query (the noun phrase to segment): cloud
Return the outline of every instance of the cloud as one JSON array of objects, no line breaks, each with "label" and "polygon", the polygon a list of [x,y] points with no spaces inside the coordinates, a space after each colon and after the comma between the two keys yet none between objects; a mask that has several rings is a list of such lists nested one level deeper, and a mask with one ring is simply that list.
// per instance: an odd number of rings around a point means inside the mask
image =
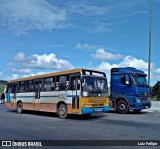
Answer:
[{"label": "cloud", "polygon": [[80,1],[79,2],[77,1],[71,1],[67,3],[66,8],[68,7],[70,9],[66,9],[68,10],[68,13],[72,14],[76,14],[84,16],[98,16],[103,15],[109,10],[104,6],[97,6],[97,5],[93,3],[89,3],[88,1],[82,1],[84,2]]},{"label": "cloud", "polygon": [[111,60],[120,59],[124,57],[123,55],[119,54],[113,54],[104,50],[103,48],[99,49],[98,49],[95,54],[92,54],[92,56],[94,59],[103,60]]},{"label": "cloud", "polygon": [[31,73],[26,75],[26,74],[22,76],[23,78],[31,76],[35,76],[44,74],[48,74],[50,72],[38,72],[36,73]]},{"label": "cloud", "polygon": [[25,74],[28,73],[26,74],[31,73],[31,69],[17,69],[13,68],[12,71],[12,73],[19,74]]},{"label": "cloud", "polygon": [[[55,29],[58,29],[77,26],[80,27],[79,23],[76,23],[76,19],[78,20],[82,18],[85,19],[89,17],[90,21],[90,25],[94,30],[96,32],[100,33],[105,32],[112,31],[111,27],[108,26],[108,22],[112,22],[109,20],[112,20],[121,17],[119,16],[124,16],[134,14],[134,12],[141,13],[145,11],[142,9],[137,9],[144,5],[145,1],[139,0],[130,1],[122,0],[117,1],[117,0],[99,2],[93,1],[94,2],[86,1],[75,1],[71,0],[64,3],[58,1],[40,0],[1,0],[0,9],[0,22],[1,22],[0,26],[5,27],[11,33],[17,35],[22,35],[26,34],[30,31],[38,30],[41,31],[45,30],[46,31],[51,31]],[[98,23],[94,23],[93,24],[95,17]],[[84,27],[88,29],[88,27]]]},{"label": "cloud", "polygon": [[[107,82],[110,82],[110,72],[111,68],[126,67],[133,67],[140,70],[144,71],[145,74],[148,74],[148,62],[145,61],[141,59],[136,58],[132,56],[128,56],[124,57],[119,63],[111,63],[102,61],[96,68],[96,69],[106,72],[106,73],[108,77],[107,77],[109,81]],[[160,79],[159,75],[156,75],[160,73],[160,68],[156,68],[155,64],[153,63],[151,63],[151,84],[153,85],[155,82],[156,81]]]},{"label": "cloud", "polygon": [[17,35],[25,34],[27,32],[34,29],[39,30],[50,30],[60,28],[64,28],[66,24],[67,25],[66,21],[67,17],[66,15],[66,11],[61,9],[60,8],[50,4],[47,0],[24,0],[26,1],[20,0],[1,0],[0,11],[0,18],[1,26],[6,27],[7,27],[9,31]]},{"label": "cloud", "polygon": [[80,50],[78,49],[84,49],[91,50],[96,49],[98,45],[94,45],[86,43],[79,43],[75,46],[75,50],[76,49]]},{"label": "cloud", "polygon": [[50,73],[48,72],[39,72],[35,73],[23,74],[16,74],[18,73],[13,74],[6,79],[8,80],[12,80],[20,78],[25,78],[30,76],[34,76]]},{"label": "cloud", "polygon": [[96,24],[92,29],[93,30],[89,30],[92,32],[101,33],[107,32],[111,32],[112,30],[110,26],[112,25],[108,23],[98,22]]},{"label": "cloud", "polygon": [[[134,67],[138,69],[146,71],[148,68],[148,62],[143,61],[142,59],[138,59],[132,56],[126,56],[123,60],[123,61],[119,63],[119,67]],[[151,69],[153,66],[153,64],[151,64]]]},{"label": "cloud", "polygon": [[17,79],[20,77],[18,74],[12,74],[9,78],[8,76],[8,80],[12,80]]},{"label": "cloud", "polygon": [[[134,67],[138,69],[142,70],[146,72],[148,69],[148,62],[143,61],[142,59],[138,59],[132,56],[126,56],[122,61],[116,64],[111,64],[107,62],[101,62],[100,66],[99,64],[97,68],[103,71],[109,70],[114,67]],[[151,69],[153,68],[153,64],[151,64]]]},{"label": "cloud", "polygon": [[26,60],[23,61],[23,65],[27,66],[36,67],[34,68],[39,68],[44,69],[42,68],[58,69],[72,69],[73,67],[73,66],[69,61],[61,59],[58,59],[54,53],[50,53],[50,54],[47,55],[47,54],[40,55],[36,54],[30,56],[24,59]]},{"label": "cloud", "polygon": [[159,73],[160,73],[160,68],[158,68],[154,70],[154,72]]},{"label": "cloud", "polygon": [[16,54],[13,58],[14,61],[19,61],[20,62],[24,60],[25,58],[25,56],[23,52],[20,52]]}]

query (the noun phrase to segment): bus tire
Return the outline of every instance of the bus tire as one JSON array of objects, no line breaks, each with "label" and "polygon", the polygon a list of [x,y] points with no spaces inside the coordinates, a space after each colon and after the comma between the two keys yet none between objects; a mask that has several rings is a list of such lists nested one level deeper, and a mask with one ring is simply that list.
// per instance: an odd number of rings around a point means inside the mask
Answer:
[{"label": "bus tire", "polygon": [[18,102],[17,105],[17,109],[16,107],[17,113],[21,114],[23,110],[23,106],[22,102]]},{"label": "bus tire", "polygon": [[89,118],[91,115],[91,113],[87,114],[84,114],[83,117],[85,118]]},{"label": "bus tire", "polygon": [[67,118],[67,112],[68,114],[67,106],[64,104],[60,104],[60,106],[58,108],[58,114],[61,119],[63,119]]},{"label": "bus tire", "polygon": [[116,109],[118,113],[123,114],[129,113],[128,112],[129,109],[127,103],[125,101],[121,100],[117,103]]}]

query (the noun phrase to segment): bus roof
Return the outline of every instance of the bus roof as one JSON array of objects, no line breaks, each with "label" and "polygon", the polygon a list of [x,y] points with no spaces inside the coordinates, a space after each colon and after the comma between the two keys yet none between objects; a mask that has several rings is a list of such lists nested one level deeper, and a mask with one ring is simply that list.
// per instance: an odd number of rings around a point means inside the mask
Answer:
[{"label": "bus roof", "polygon": [[82,70],[97,72],[98,73],[99,72],[100,73],[104,73],[104,72],[91,69],[88,69],[79,68],[75,69],[67,70],[64,71],[56,72],[45,74],[33,76],[22,78],[17,79],[13,80],[10,80],[6,83],[12,83],[17,82],[30,80],[42,78],[55,76],[59,75],[63,75],[67,74],[74,73],[82,72]]}]

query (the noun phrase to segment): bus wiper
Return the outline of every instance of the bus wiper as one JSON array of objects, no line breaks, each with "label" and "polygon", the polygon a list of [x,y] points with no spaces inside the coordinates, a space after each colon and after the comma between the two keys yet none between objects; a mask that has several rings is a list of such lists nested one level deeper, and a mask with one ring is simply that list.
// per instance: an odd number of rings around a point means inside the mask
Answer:
[{"label": "bus wiper", "polygon": [[97,93],[97,89],[92,89],[91,92],[93,93]]}]

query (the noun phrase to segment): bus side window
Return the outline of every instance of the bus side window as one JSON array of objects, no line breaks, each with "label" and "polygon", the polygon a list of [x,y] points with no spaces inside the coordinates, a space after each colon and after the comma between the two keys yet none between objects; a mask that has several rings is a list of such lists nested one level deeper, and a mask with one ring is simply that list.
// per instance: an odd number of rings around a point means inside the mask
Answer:
[{"label": "bus side window", "polygon": [[[80,77],[76,78],[77,77],[73,77],[71,80],[71,88],[72,90],[76,90],[76,83],[77,85],[77,90],[81,89],[80,88]],[[77,84],[76,82],[77,80]]]},{"label": "bus side window", "polygon": [[64,75],[66,76],[59,76],[59,90],[61,91],[70,89],[69,88],[69,75]]},{"label": "bus side window", "polygon": [[31,81],[26,81],[25,84],[25,92],[32,92],[33,90],[33,86],[32,82],[34,81],[29,80]]},{"label": "bus side window", "polygon": [[53,91],[55,87],[55,79],[53,78],[45,78],[44,83],[44,91]]},{"label": "bus side window", "polygon": [[11,93],[12,91],[12,84],[8,84],[7,87],[7,93]]},{"label": "bus side window", "polygon": [[76,79],[72,79],[71,89],[74,90],[76,90]]},{"label": "bus side window", "polygon": [[25,92],[25,82],[20,82],[19,85],[19,91],[20,93]]},{"label": "bus side window", "polygon": [[19,84],[13,84],[12,89],[12,93],[18,93],[19,92],[18,85]]}]

